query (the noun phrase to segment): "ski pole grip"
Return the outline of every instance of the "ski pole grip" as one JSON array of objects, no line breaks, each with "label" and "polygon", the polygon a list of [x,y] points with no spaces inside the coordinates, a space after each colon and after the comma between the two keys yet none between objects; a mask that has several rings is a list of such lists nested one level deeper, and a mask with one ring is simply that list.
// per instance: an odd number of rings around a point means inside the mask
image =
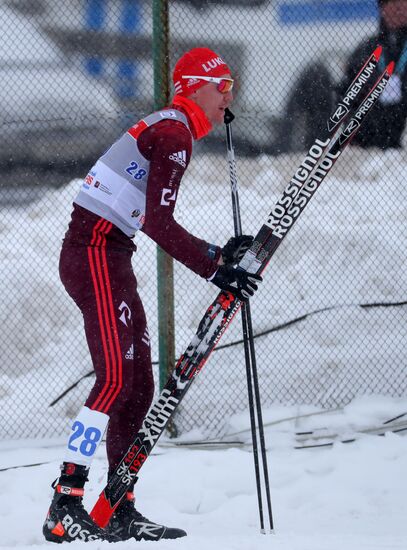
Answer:
[{"label": "ski pole grip", "polygon": [[231,123],[234,120],[235,116],[228,108],[226,108],[224,114],[224,123],[227,125]]}]

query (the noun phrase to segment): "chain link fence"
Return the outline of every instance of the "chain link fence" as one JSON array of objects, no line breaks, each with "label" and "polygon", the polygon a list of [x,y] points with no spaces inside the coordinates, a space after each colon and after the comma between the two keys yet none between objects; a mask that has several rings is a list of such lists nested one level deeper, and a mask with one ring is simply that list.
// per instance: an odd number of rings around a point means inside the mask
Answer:
[{"label": "chain link fence", "polygon": [[[58,275],[59,251],[80,182],[96,159],[122,132],[153,109],[152,2],[139,0],[13,0],[0,2],[0,58],[2,110],[0,161],[1,322],[2,326],[0,386],[1,438],[44,437],[67,434],[68,419],[76,414],[92,386],[91,366],[79,311],[64,291]],[[263,405],[284,404],[310,404],[325,408],[343,406],[360,394],[405,395],[407,389],[406,362],[407,302],[406,259],[407,173],[404,125],[407,113],[407,88],[405,64],[398,62],[393,90],[369,118],[378,121],[379,127],[370,126],[364,141],[349,147],[272,260],[260,292],[251,300]],[[233,129],[244,233],[255,234],[303,158],[307,145],[316,137],[347,78],[348,60],[358,56],[357,45],[377,43],[382,20],[375,0],[175,1],[170,2],[171,68],[184,50],[205,44],[226,59],[238,81],[233,110],[236,116]],[[248,408],[240,320],[235,320],[182,403],[175,422],[181,433],[199,427],[203,433],[217,435],[224,431],[233,415]],[[194,156],[183,181],[176,212],[177,220],[200,238],[222,245],[234,234],[224,127],[196,144]],[[175,267],[176,354],[181,354],[190,341],[205,310],[216,294],[216,289],[177,263]],[[154,359],[158,358],[155,244],[141,234],[135,237],[139,249],[132,260],[149,322]],[[391,54],[407,57],[405,36]],[[390,124],[383,114],[389,112],[400,124]]]}]

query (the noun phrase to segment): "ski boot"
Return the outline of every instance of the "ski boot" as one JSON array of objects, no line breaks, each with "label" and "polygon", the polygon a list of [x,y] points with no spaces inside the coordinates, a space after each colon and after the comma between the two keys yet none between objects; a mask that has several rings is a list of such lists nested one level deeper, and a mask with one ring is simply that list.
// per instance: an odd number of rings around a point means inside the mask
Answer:
[{"label": "ski boot", "polygon": [[58,481],[55,481],[52,486],[55,490],[53,499],[43,526],[43,533],[46,540],[54,543],[70,542],[77,540],[85,541],[104,540],[111,542],[115,542],[120,539],[108,533],[95,524],[86,511],[83,505],[82,500],[84,492],[83,486],[88,479],[87,474],[89,470],[84,466],[64,462],[61,468],[62,473]]},{"label": "ski boot", "polygon": [[174,539],[186,536],[187,534],[183,529],[168,527],[154,523],[145,517],[135,509],[134,503],[135,501],[133,492],[128,492],[112,516],[109,524],[106,529],[110,534],[114,535],[121,541],[127,540],[133,538],[137,541],[147,540],[150,541],[157,541],[161,539]]}]

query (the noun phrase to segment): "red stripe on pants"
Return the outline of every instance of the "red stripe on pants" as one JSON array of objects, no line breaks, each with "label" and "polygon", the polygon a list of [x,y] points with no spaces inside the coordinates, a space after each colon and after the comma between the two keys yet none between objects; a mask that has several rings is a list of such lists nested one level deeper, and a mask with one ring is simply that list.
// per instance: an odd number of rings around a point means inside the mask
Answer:
[{"label": "red stripe on pants", "polygon": [[112,228],[112,224],[101,218],[94,227],[91,245],[87,247],[89,263],[96,300],[99,325],[106,366],[106,382],[101,392],[91,408],[107,414],[114,401],[122,388],[122,358],[115,316],[106,255],[106,236]]}]

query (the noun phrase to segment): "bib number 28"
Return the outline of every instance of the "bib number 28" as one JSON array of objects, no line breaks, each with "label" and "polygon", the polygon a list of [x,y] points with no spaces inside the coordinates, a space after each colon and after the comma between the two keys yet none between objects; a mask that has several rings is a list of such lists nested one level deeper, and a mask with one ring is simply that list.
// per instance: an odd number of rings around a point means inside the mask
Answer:
[{"label": "bib number 28", "polygon": [[145,176],[147,172],[143,169],[139,167],[138,163],[134,161],[131,161],[129,166],[124,170],[136,180],[140,180]]},{"label": "bib number 28", "polygon": [[84,456],[87,457],[93,456],[96,450],[102,436],[101,431],[97,428],[92,426],[85,428],[84,424],[79,421],[75,421],[72,427],[72,433],[68,443],[68,449],[74,452],[78,452]]},{"label": "bib number 28", "polygon": [[92,460],[101,441],[109,420],[108,415],[84,406],[83,406],[73,423],[72,426],[65,455],[65,462],[71,462],[84,465],[90,465]]}]

